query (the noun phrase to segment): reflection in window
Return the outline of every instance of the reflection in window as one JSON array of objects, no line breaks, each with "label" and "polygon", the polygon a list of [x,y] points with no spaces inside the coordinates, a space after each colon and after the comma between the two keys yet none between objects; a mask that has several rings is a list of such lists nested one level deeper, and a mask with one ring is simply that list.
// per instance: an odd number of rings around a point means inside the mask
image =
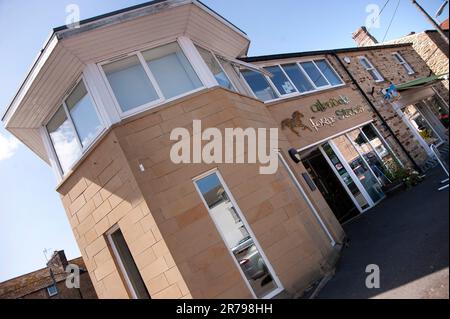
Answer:
[{"label": "reflection in window", "polygon": [[165,98],[168,99],[196,89],[202,86],[200,81],[194,70],[179,46],[176,42],[142,52],[142,54],[158,84]]},{"label": "reflection in window", "polygon": [[241,72],[243,76],[258,99],[265,101],[271,100],[277,98],[276,94],[265,77],[261,73],[249,70],[242,70]]},{"label": "reflection in window", "polygon": [[204,200],[213,219],[227,246],[235,257],[245,276],[249,282],[256,296],[259,298],[263,297],[278,288],[268,268],[255,243],[255,239],[251,236],[242,220],[229,197],[217,173],[213,173],[195,182]]},{"label": "reflection in window", "polygon": [[68,171],[74,163],[81,155],[81,150],[77,140],[76,133],[68,119],[63,107],[61,106],[46,126],[61,167],[64,173]]},{"label": "reflection in window", "polygon": [[226,75],[221,66],[218,62],[215,56],[209,51],[202,48],[198,46],[196,46],[201,56],[214,76],[220,86],[230,90],[234,90],[233,86],[227,75]]},{"label": "reflection in window", "polygon": [[325,60],[315,60],[314,62],[330,83],[332,85],[341,85],[342,83],[341,79],[340,78],[331,67],[327,61]]},{"label": "reflection in window", "polygon": [[94,106],[92,103],[84,84],[81,80],[66,100],[66,104],[83,147],[85,147],[90,144],[103,128]]},{"label": "reflection in window", "polygon": [[138,299],[150,299],[150,296],[147,290],[146,286],[136,265],[133,257],[130,251],[123,235],[120,229],[117,229],[107,236],[113,249],[113,252],[116,259],[121,267],[122,275],[126,278],[126,282],[132,292],[133,298]]},{"label": "reflection in window", "polygon": [[314,63],[315,62],[309,61],[311,62],[302,62],[301,65],[311,80],[312,80],[316,87],[320,87],[329,85],[328,81],[326,80]]},{"label": "reflection in window", "polygon": [[296,92],[296,90],[284,73],[279,66],[269,66],[271,67],[266,67],[265,69],[272,74],[271,80],[277,88],[278,92],[282,95],[288,94]]},{"label": "reflection in window", "polygon": [[300,92],[306,92],[314,90],[314,88],[312,84],[297,64],[293,63],[294,64],[287,64],[282,66],[284,70],[287,74],[298,90]]},{"label": "reflection in window", "polygon": [[125,112],[137,107],[156,100],[159,98],[157,94],[137,56],[131,56],[124,59],[104,65],[103,69],[116,98],[122,111]]}]

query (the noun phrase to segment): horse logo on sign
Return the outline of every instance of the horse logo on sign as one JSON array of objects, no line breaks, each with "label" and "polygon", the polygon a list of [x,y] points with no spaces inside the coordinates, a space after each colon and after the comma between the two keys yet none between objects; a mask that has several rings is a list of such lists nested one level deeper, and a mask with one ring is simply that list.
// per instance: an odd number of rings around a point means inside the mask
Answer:
[{"label": "horse logo on sign", "polygon": [[291,118],[284,119],[281,123],[281,128],[283,131],[286,127],[289,128],[295,135],[300,136],[299,132],[295,128],[299,128],[302,130],[308,130],[312,133],[312,129],[304,124],[302,119],[304,116],[303,114],[297,111],[293,112],[293,113]]}]

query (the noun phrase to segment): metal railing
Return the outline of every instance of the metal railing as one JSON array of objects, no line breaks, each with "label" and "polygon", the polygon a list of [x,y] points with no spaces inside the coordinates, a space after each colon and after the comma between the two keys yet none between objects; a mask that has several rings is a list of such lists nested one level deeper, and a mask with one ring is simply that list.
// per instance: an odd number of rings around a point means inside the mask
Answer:
[{"label": "metal railing", "polygon": [[443,160],[440,152],[438,148],[434,144],[430,146],[430,148],[434,155],[436,159],[439,163],[447,176],[447,178],[441,181],[441,184],[445,184],[445,183],[447,184],[437,189],[440,191],[441,191],[448,188],[449,186],[449,174],[447,165],[444,160]]}]

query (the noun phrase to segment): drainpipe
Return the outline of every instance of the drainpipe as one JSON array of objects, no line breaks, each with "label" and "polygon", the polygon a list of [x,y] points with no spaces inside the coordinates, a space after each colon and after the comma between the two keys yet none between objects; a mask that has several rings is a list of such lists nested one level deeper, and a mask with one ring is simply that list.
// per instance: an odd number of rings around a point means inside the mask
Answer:
[{"label": "drainpipe", "polygon": [[353,84],[355,84],[357,88],[363,96],[368,104],[370,105],[372,109],[381,121],[382,123],[387,129],[394,139],[411,162],[416,170],[423,175],[423,171],[405,148],[391,128],[381,114],[377,109],[369,98],[366,93],[355,79],[352,74],[349,70],[341,60],[336,53],[332,53],[332,54],[346,73],[350,78]]}]

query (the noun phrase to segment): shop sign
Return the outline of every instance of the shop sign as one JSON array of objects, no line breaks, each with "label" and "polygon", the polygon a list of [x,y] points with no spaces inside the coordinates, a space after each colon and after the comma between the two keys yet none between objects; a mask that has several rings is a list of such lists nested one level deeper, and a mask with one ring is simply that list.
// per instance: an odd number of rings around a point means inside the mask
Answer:
[{"label": "shop sign", "polygon": [[[341,95],[337,98],[332,98],[325,102],[318,100],[310,107],[311,111],[314,113],[324,112],[330,109],[335,109],[334,114],[329,116],[325,116],[317,118],[315,117],[310,117],[309,120],[310,126],[318,132],[320,127],[330,126],[334,126],[337,121],[346,119],[352,117],[365,111],[364,107],[360,105],[352,106],[347,106],[350,102],[349,98]],[[289,128],[292,132],[298,136],[300,136],[298,129],[312,131],[312,129],[303,122],[304,114],[297,111],[295,111],[290,118],[282,120],[281,125],[281,129]]]}]

